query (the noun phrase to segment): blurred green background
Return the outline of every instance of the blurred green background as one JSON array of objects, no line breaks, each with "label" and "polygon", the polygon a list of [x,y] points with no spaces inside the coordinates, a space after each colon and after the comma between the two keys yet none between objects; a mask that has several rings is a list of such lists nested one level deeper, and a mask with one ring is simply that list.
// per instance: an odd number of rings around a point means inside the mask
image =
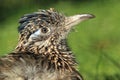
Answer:
[{"label": "blurred green background", "polygon": [[68,42],[71,48],[75,54],[78,62],[79,64],[79,70],[83,76],[85,80],[120,80],[120,0],[0,0],[0,50],[0,55],[5,55],[10,52],[16,47],[18,39],[18,35],[17,28],[19,26],[18,22],[19,18],[25,14],[30,13],[37,11],[39,10],[37,9],[49,9],[50,7],[54,8],[60,12],[64,13],[67,16],[82,13],[89,13],[93,14],[97,17],[96,18],[83,22],[76,27],[74,31],[72,31],[68,37]]}]

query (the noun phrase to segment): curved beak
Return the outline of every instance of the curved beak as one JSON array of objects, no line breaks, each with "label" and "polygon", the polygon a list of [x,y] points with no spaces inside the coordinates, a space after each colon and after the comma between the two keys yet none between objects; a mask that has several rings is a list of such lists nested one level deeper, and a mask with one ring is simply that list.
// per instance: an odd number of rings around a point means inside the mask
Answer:
[{"label": "curved beak", "polygon": [[90,14],[77,14],[79,15],[69,16],[71,17],[66,17],[65,24],[66,29],[71,29],[71,27],[76,25],[85,20],[91,19],[95,17],[94,15]]}]

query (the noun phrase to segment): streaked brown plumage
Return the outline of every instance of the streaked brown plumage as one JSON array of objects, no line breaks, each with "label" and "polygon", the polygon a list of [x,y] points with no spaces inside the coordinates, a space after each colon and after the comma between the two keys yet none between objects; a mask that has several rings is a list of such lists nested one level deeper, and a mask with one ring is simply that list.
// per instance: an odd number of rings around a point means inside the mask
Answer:
[{"label": "streaked brown plumage", "polygon": [[41,10],[41,11],[30,14],[23,16],[20,20],[20,25],[18,28],[20,35],[18,44],[15,50],[11,53],[4,57],[1,57],[0,60],[0,80],[83,80],[81,75],[79,73],[76,68],[77,65],[71,50],[69,48],[66,41],[67,34],[69,33],[72,27],[73,26],[84,20],[89,19],[94,17],[93,15],[89,14],[84,14],[67,17],[59,13],[53,9],[52,8],[48,10]]}]

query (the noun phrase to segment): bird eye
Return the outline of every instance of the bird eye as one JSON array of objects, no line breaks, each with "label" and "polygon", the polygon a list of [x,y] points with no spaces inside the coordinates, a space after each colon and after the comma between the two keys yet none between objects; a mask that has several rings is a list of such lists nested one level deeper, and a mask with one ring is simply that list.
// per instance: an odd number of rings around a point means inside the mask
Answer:
[{"label": "bird eye", "polygon": [[49,28],[44,27],[44,28],[41,29],[42,34],[43,33],[45,33],[49,32]]}]

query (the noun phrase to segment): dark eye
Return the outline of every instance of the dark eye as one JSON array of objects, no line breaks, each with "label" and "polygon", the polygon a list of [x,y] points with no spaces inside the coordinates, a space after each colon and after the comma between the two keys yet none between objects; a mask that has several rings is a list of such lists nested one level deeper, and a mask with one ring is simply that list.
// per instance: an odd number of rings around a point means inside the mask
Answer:
[{"label": "dark eye", "polygon": [[43,33],[45,33],[49,32],[49,29],[45,27],[41,29],[42,34]]}]

